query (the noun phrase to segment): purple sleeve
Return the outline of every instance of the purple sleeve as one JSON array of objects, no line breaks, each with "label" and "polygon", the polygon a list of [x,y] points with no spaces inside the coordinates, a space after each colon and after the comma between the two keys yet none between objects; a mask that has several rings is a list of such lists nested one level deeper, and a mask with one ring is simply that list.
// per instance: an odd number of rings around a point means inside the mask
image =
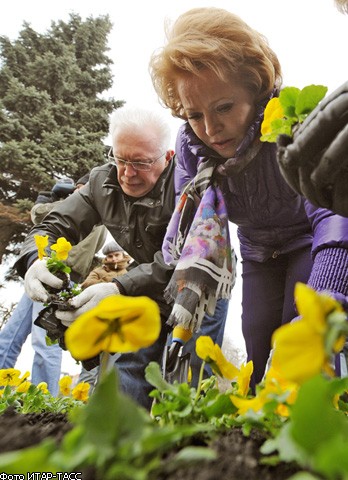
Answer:
[{"label": "purple sleeve", "polygon": [[194,178],[197,172],[197,160],[195,156],[190,151],[188,145],[188,141],[186,133],[186,128],[187,124],[183,124],[180,128],[177,136],[175,148],[176,160],[176,166],[174,179],[175,185],[176,201],[178,199],[184,186],[193,178]]},{"label": "purple sleeve", "polygon": [[330,247],[338,247],[348,249],[348,218],[338,215],[327,209],[316,207],[307,200],[305,202],[306,213],[311,224],[314,235],[312,249],[314,255],[322,249]]},{"label": "purple sleeve", "polygon": [[[348,295],[348,250],[341,248],[324,248],[315,255],[312,271],[308,283],[308,285],[316,290],[321,291],[325,290],[328,291],[346,296]],[[338,301],[342,299],[337,297]]]},{"label": "purple sleeve", "polygon": [[316,207],[307,200],[305,204],[307,214],[312,226],[314,235],[312,249],[314,261],[312,271],[309,279],[308,284],[318,291],[326,290],[332,292],[337,299],[342,301],[344,297],[348,295],[348,218],[340,216],[326,209]]}]

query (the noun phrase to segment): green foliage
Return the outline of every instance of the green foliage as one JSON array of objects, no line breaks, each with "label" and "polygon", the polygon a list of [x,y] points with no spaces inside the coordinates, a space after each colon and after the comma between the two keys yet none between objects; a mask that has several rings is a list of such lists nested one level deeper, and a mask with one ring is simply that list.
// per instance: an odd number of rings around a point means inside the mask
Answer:
[{"label": "green foliage", "polygon": [[[185,384],[170,384],[163,379],[158,363],[150,363],[146,369],[146,379],[157,388],[151,393],[155,400],[151,415],[119,390],[115,368],[105,375],[87,404],[70,410],[69,417],[74,426],[64,437],[60,447],[54,446],[52,441],[45,441],[36,447],[0,455],[0,468],[7,473],[25,473],[23,469],[40,472],[65,472],[80,471],[85,468],[95,468],[96,479],[111,480],[116,478],[124,480],[151,480],[182,467],[205,460],[216,459],[215,453],[207,447],[193,447],[191,439],[198,437],[207,444],[223,429],[242,426],[245,435],[249,434],[251,429],[258,429],[267,434],[269,438],[260,449],[264,456],[261,463],[275,466],[280,461],[296,463],[305,470],[292,476],[290,480],[348,480],[348,425],[345,411],[334,407],[344,403],[344,394],[348,388],[348,379],[328,379],[318,375],[303,384],[288,418],[276,421],[275,406],[284,401],[279,398],[266,404],[260,413],[250,409],[245,415],[238,415],[236,409],[228,399],[235,386],[232,382],[231,390],[223,394],[217,390],[215,376],[203,381],[197,390]],[[31,398],[32,408],[42,408],[44,393],[32,395],[36,387],[32,386],[28,394]],[[11,387],[6,388],[2,398],[8,396]],[[169,449],[173,455],[163,460]],[[54,400],[51,406],[47,403],[49,411],[54,407]]]},{"label": "green foliage", "polygon": [[279,96],[280,102],[284,110],[285,116],[292,119],[296,123],[302,123],[308,115],[318,104],[326,94],[327,90],[327,87],[320,85],[310,85],[305,87],[301,90],[295,87],[286,87],[281,91]]},{"label": "green foliage", "polygon": [[151,392],[151,396],[155,399],[152,409],[152,414],[162,425],[167,424],[177,425],[186,424],[206,423],[206,432],[212,431],[212,427],[216,427],[231,426],[230,414],[235,413],[236,409],[230,400],[228,393],[221,393],[217,387],[217,380],[215,376],[202,382],[201,389],[197,390],[191,387],[186,383],[181,384],[177,382],[170,384],[163,379],[159,365],[154,362],[150,362],[145,371],[145,376],[148,382],[156,388]]},{"label": "green foliage", "polygon": [[277,450],[282,461],[295,461],[304,468],[309,468],[331,480],[348,478],[348,426],[346,414],[342,411],[334,408],[334,396],[343,394],[348,388],[348,379],[336,379],[329,381],[318,375],[303,384],[301,388],[296,402],[293,407],[290,420],[279,432],[274,439],[268,440],[261,449],[262,453],[268,454]]},{"label": "green foliage", "polygon": [[[156,473],[162,470],[162,456],[171,448],[183,446],[185,440],[206,430],[206,425],[173,425],[160,426],[149,416],[147,411],[138,406],[119,390],[116,378],[116,372],[113,368],[98,385],[88,404],[74,412],[72,418],[75,424],[74,428],[66,434],[60,447],[52,448],[52,442],[46,441],[34,448],[0,455],[0,468],[7,473],[21,473],[30,466],[30,471],[42,472],[46,471],[55,472],[59,471],[63,472],[80,471],[83,467],[93,466],[96,470],[96,479],[111,480],[116,478],[124,480],[144,480],[156,477]],[[215,454],[207,448],[191,446],[180,450],[166,466],[167,470],[178,466],[215,458]]]},{"label": "green foliage", "polygon": [[[292,137],[294,130],[298,124],[302,123],[305,119],[314,109],[327,93],[327,87],[320,85],[310,85],[305,87],[301,90],[296,87],[286,87],[280,91],[279,98],[279,102],[283,110],[283,114],[281,118],[274,118],[270,123],[271,131],[266,133],[261,136],[261,141],[276,142],[279,135],[283,134]],[[265,114],[265,121],[267,121],[266,116],[266,111]]]},{"label": "green foliage", "polygon": [[112,98],[102,98],[112,85],[111,60],[107,55],[107,41],[112,25],[108,16],[90,17],[83,21],[79,15],[71,14],[68,22],[52,22],[51,27],[46,33],[40,34],[33,30],[29,24],[25,23],[16,40],[12,41],[7,37],[0,35],[0,163],[5,174],[0,177],[0,200],[9,204],[26,199],[34,202],[38,191],[51,189],[55,179],[64,175],[72,177],[75,181],[93,167],[106,161],[106,154],[103,141],[108,131],[108,114],[123,103]]},{"label": "green foliage", "polygon": [[22,199],[20,199],[15,202],[14,206],[22,213],[26,212],[30,212],[30,211],[34,204],[32,201],[26,198]]},{"label": "green foliage", "polygon": [[51,412],[56,413],[67,413],[71,411],[75,408],[83,405],[83,402],[76,400],[71,397],[54,397],[48,392],[46,393],[32,383],[26,392],[19,392],[14,388],[8,385],[3,389],[1,391],[2,393],[0,397],[0,414],[10,407],[14,408],[16,412],[24,414],[31,413]]}]

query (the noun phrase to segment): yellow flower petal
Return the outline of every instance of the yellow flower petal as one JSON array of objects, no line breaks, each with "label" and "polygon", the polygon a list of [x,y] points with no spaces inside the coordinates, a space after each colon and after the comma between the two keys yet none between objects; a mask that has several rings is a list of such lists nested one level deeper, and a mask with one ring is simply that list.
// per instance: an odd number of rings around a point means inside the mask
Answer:
[{"label": "yellow flower petal", "polygon": [[28,381],[24,381],[16,388],[16,392],[21,393],[26,393],[28,390],[31,384],[32,383]]},{"label": "yellow flower petal", "polygon": [[34,235],[34,239],[38,250],[38,256],[41,261],[45,255],[45,249],[48,245],[48,235],[44,236],[38,235]]},{"label": "yellow flower petal", "polygon": [[223,377],[227,379],[232,380],[237,377],[239,373],[239,369],[226,359],[221,350],[220,346],[216,344],[215,346],[216,354],[215,358],[216,358],[215,362],[211,366],[215,373],[219,374]]},{"label": "yellow flower petal", "polygon": [[51,250],[52,250],[56,251],[57,259],[60,260],[65,260],[68,258],[68,254],[72,247],[71,243],[64,238],[65,237],[60,237],[55,244],[51,245]]},{"label": "yellow flower petal", "polygon": [[8,386],[6,385],[13,386],[18,386],[21,382],[20,377],[20,373],[22,373],[18,370],[13,368],[8,368],[10,369],[1,369],[0,372],[0,386]]},{"label": "yellow flower petal", "polygon": [[196,353],[198,357],[205,361],[209,361],[209,357],[210,359],[213,354],[214,348],[214,343],[211,338],[212,337],[206,336],[201,336],[197,338],[196,345]]},{"label": "yellow flower petal", "polygon": [[158,338],[161,327],[161,322],[159,308],[155,302],[147,297],[129,297],[115,294],[104,299],[93,309],[80,316],[67,330],[65,334],[66,346],[74,358],[84,360],[97,355],[102,351],[125,353],[135,351],[152,345]]},{"label": "yellow flower petal", "polygon": [[303,320],[284,325],[276,330],[273,335],[272,341],[274,345],[272,364],[282,377],[293,382],[300,383],[310,378],[320,372],[325,359],[325,354],[323,338],[317,331],[312,329],[311,324]]},{"label": "yellow flower petal", "polygon": [[41,382],[37,385],[37,389],[41,390],[44,394],[48,394],[49,392],[47,387],[48,387],[46,382]]},{"label": "yellow flower petal", "polygon": [[80,401],[85,402],[89,399],[88,393],[90,388],[90,384],[86,382],[80,382],[72,391],[72,395],[75,400],[79,400]]},{"label": "yellow flower petal", "polygon": [[20,379],[22,381],[23,381],[30,377],[30,372],[28,371],[27,370]]},{"label": "yellow flower petal", "polygon": [[276,408],[276,413],[281,416],[286,418],[289,417],[289,407],[287,405],[283,404],[278,404]]},{"label": "yellow flower petal", "polygon": [[345,335],[341,335],[336,341],[334,345],[334,352],[336,353],[340,352],[343,348],[345,344],[346,340],[346,336]]},{"label": "yellow flower petal", "polygon": [[60,391],[62,395],[66,396],[70,395],[72,380],[72,378],[68,375],[66,375],[59,380],[59,385]]},{"label": "yellow flower petal", "polygon": [[212,370],[218,375],[231,380],[237,377],[239,371],[233,364],[228,361],[223,354],[219,345],[215,344],[209,336],[199,336],[196,342],[196,352],[198,356],[211,366]]},{"label": "yellow flower petal", "polygon": [[266,106],[264,113],[264,119],[261,125],[261,134],[264,135],[272,133],[272,129],[271,125],[274,120],[284,118],[284,112],[278,97],[275,97],[270,100]]},{"label": "yellow flower petal", "polygon": [[264,402],[259,396],[256,396],[250,399],[245,398],[241,398],[237,396],[233,395],[229,395],[232,402],[238,409],[238,413],[239,415],[243,415],[249,411],[250,410],[257,412],[261,410],[263,408]]},{"label": "yellow flower petal", "polygon": [[299,314],[306,321],[310,323],[312,328],[320,333],[324,333],[326,329],[325,312],[319,296],[317,292],[308,286],[302,283],[297,283],[295,286],[295,300]]},{"label": "yellow flower petal", "polygon": [[238,387],[237,394],[245,397],[247,394],[249,390],[250,381],[253,370],[253,362],[249,361],[246,365],[242,364],[239,373],[237,377],[237,381]]}]

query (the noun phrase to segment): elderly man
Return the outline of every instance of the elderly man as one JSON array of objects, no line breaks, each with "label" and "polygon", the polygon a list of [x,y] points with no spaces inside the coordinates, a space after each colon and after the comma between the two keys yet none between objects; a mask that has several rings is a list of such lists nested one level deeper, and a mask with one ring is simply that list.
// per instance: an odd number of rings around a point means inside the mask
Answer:
[{"label": "elderly man", "polygon": [[[116,278],[113,282],[93,285],[87,288],[71,302],[75,310],[71,312],[57,312],[56,316],[66,325],[70,324],[77,316],[95,306],[102,298],[119,293],[132,296],[145,295],[155,300],[160,307],[163,327],[159,338],[152,346],[133,354],[122,354],[116,362],[119,371],[121,387],[139,403],[147,408],[151,406],[151,398],[147,396],[152,387],[144,379],[144,369],[150,361],[160,362],[169,330],[165,324],[172,307],[163,299],[163,292],[173,274],[173,268],[164,262],[161,250],[163,238],[175,204],[173,151],[168,148],[170,140],[170,129],[160,116],[150,111],[124,107],[115,111],[111,119],[110,130],[113,146],[109,153],[110,163],[94,168],[91,172],[88,184],[77,193],[66,199],[50,212],[43,222],[32,229],[26,240],[16,266],[21,276],[29,269],[25,276],[25,285],[28,295],[33,299],[44,302],[48,300],[48,294],[43,284],[56,288],[61,288],[61,281],[47,270],[45,262],[38,260],[34,238],[35,234],[48,235],[51,242],[62,236],[75,245],[90,233],[94,225],[103,224],[122,248],[134,259],[134,266],[128,273]],[[205,334],[211,335],[214,340],[220,340],[227,314],[227,303],[221,303],[213,318],[207,318]]]}]

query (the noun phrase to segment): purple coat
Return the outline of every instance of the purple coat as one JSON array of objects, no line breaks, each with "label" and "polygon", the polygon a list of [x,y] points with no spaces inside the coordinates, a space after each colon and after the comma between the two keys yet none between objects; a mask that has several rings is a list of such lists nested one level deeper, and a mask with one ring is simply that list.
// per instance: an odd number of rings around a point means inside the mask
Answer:
[{"label": "purple coat", "polygon": [[[262,262],[272,257],[311,245],[313,257],[321,250],[328,247],[348,249],[348,219],[337,215],[325,209],[315,207],[293,190],[284,179],[277,164],[275,144],[263,143],[258,153],[241,172],[225,177],[219,177],[218,183],[223,193],[229,214],[229,220],[238,226],[238,235],[240,242],[241,254],[244,259]],[[196,175],[198,165],[206,155],[215,155],[221,164],[224,160],[202,144],[193,132],[189,124],[185,123],[180,127],[176,144],[177,167],[175,177],[175,188],[178,195],[186,183]],[[347,283],[342,292],[346,295],[348,291]]]}]

